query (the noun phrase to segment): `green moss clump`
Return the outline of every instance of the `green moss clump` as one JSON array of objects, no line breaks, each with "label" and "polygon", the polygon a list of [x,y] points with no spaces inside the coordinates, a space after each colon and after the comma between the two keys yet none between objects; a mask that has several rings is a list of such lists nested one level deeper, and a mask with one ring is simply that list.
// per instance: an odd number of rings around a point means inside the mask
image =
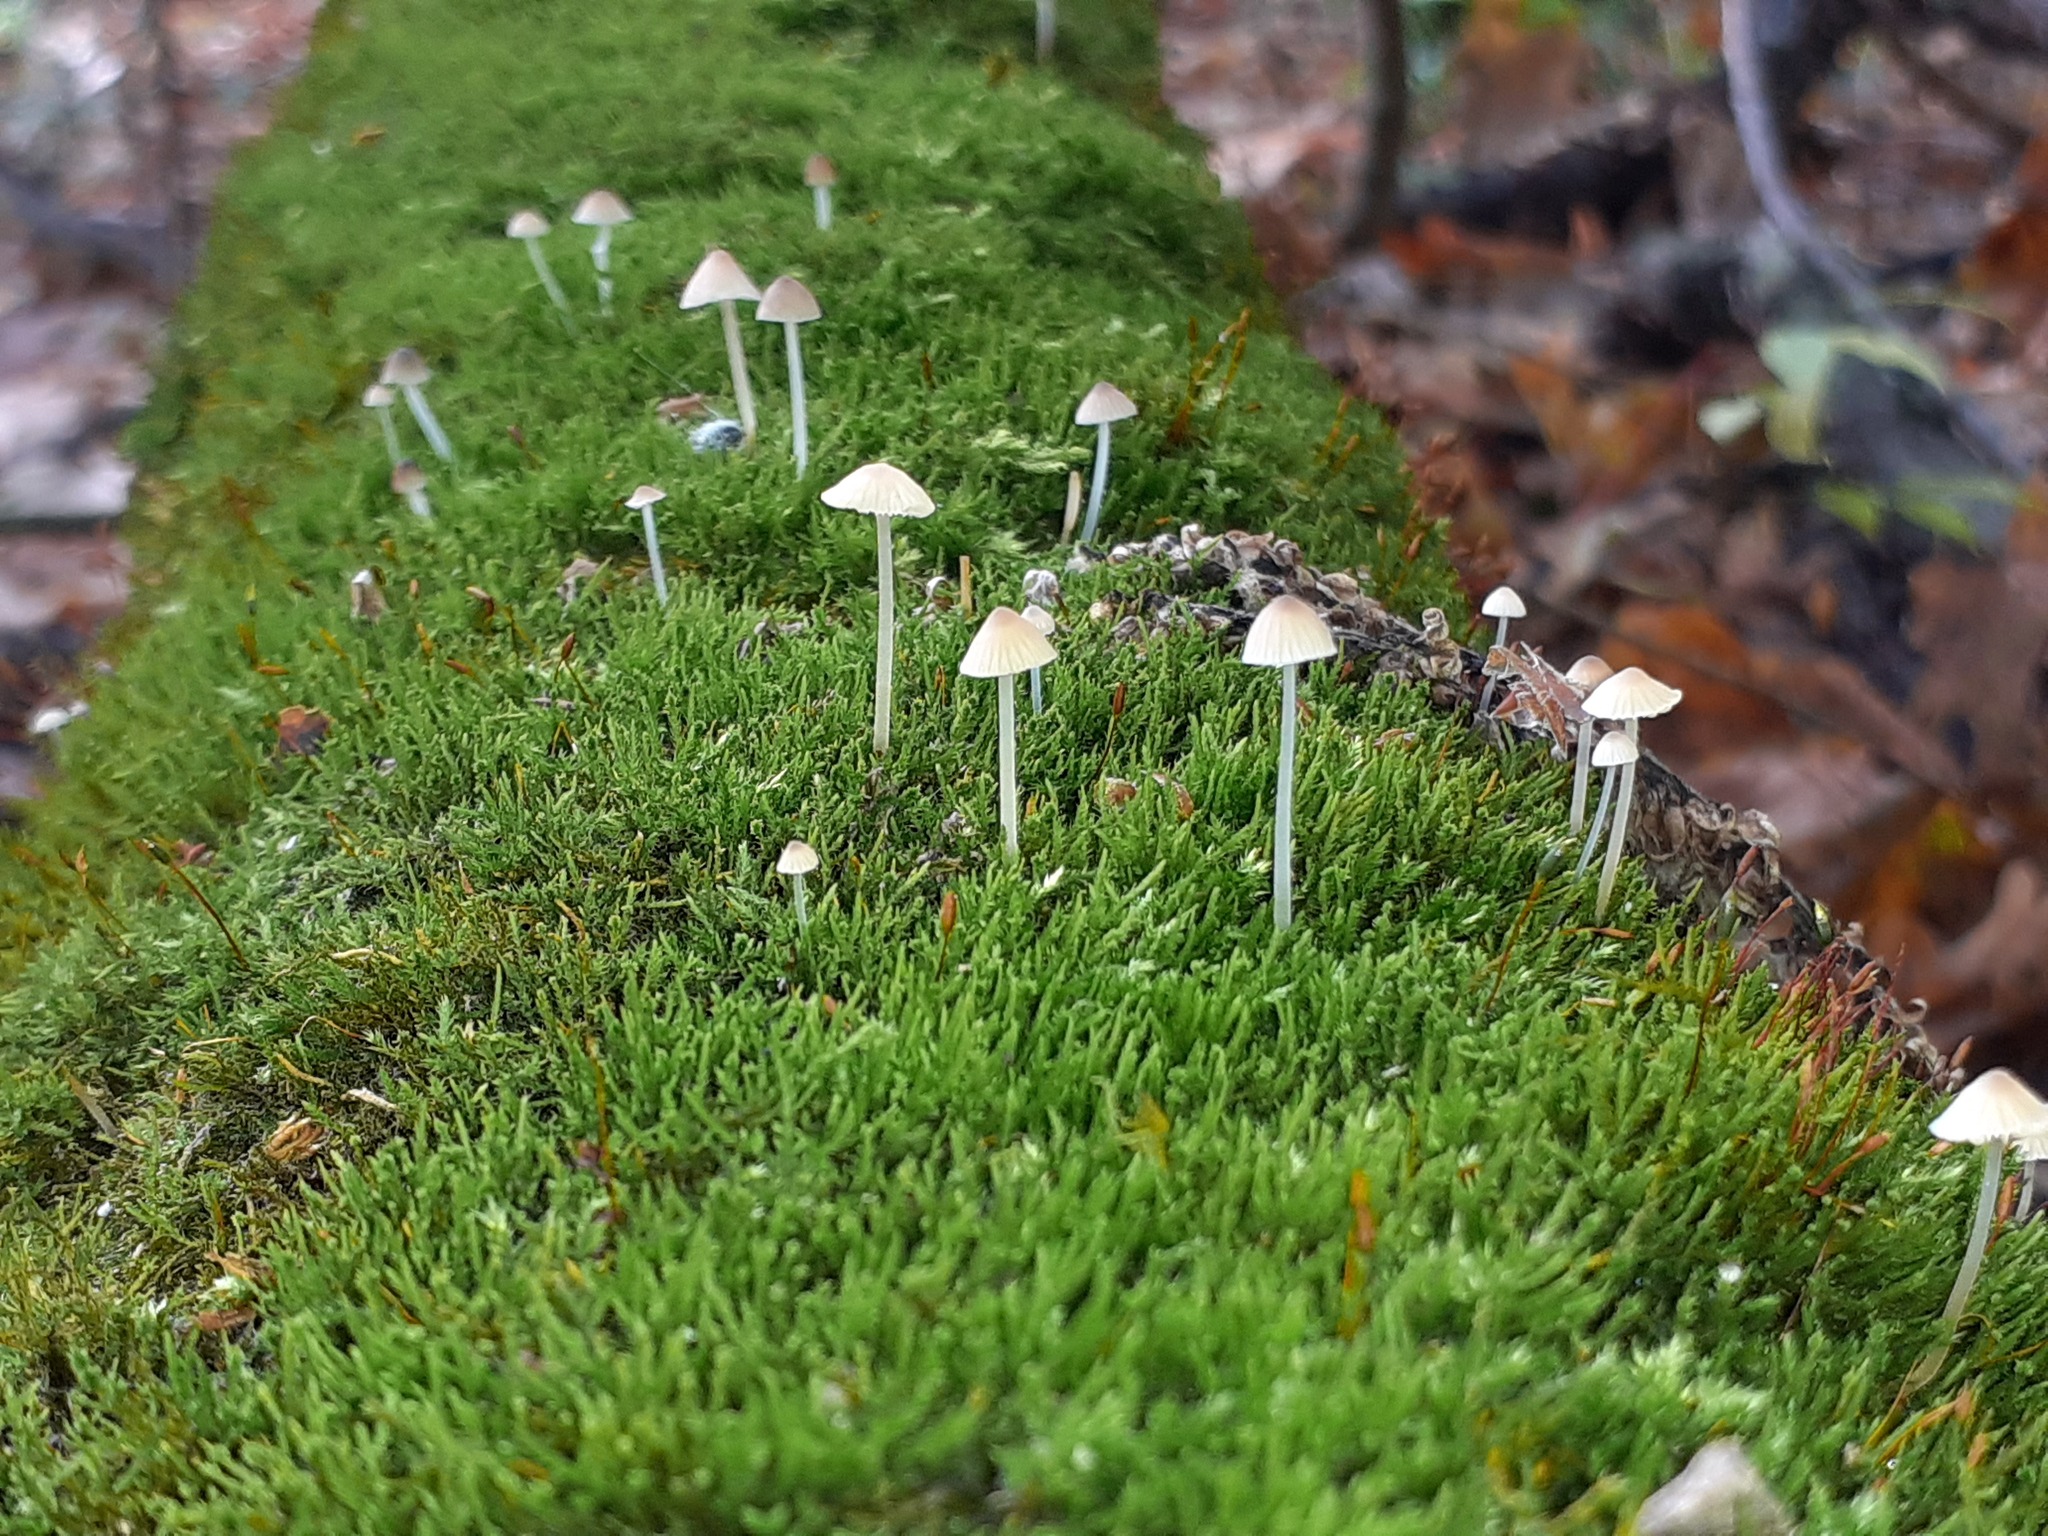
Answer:
[{"label": "green moss clump", "polygon": [[[1276,938],[1265,914],[1274,688],[1187,630],[1116,646],[1088,603],[1164,577],[1125,565],[1072,580],[1048,715],[1024,720],[1022,865],[996,857],[991,690],[953,674],[970,628],[949,610],[905,622],[895,753],[879,774],[866,749],[874,595],[871,527],[815,500],[846,467],[886,455],[932,487],[942,512],[903,531],[905,564],[924,576],[972,556],[983,603],[1015,596],[1091,446],[1070,410],[1101,375],[1135,395],[1105,526],[1121,537],[1194,521],[1281,529],[1411,609],[1452,597],[1445,566],[1409,523],[1392,439],[1356,417],[1330,442],[1336,393],[1288,344],[1256,285],[1244,231],[1180,142],[1131,124],[1145,7],[1120,0],[1075,17],[1058,77],[1018,65],[1029,6],[371,0],[335,7],[279,128],[240,162],[150,417],[140,610],[5,878],[16,953],[1,1007],[0,1532],[934,1531],[1031,1524],[1080,1532],[1608,1530],[1710,1434],[1741,1433],[1812,1532],[2041,1529],[2039,1230],[2004,1237],[1948,1374],[1914,1410],[1972,1391],[1973,1414],[1925,1418],[1881,1458],[1853,1454],[1922,1350],[1960,1248],[1972,1174],[1923,1155],[1922,1106],[1876,1045],[1833,1039],[1819,999],[1790,1004],[1624,881],[1620,936],[1587,927],[1582,891],[1541,877],[1559,831],[1562,773],[1535,753],[1489,754],[1415,695],[1311,677],[1300,767],[1300,925]],[[790,473],[775,331],[750,325],[765,431],[752,453],[697,457],[652,408],[663,395],[724,388],[716,320],[674,310],[679,281],[710,242],[812,285],[813,479]],[[591,323],[569,341],[501,223],[525,202],[560,212],[598,183],[638,206],[616,244],[620,315],[602,326],[567,223],[550,249]],[[461,465],[435,474],[433,524],[403,511],[358,393],[397,343],[424,350]],[[658,610],[621,497],[643,479],[664,484],[663,536],[688,573]],[[792,833],[825,853],[802,943],[772,861]],[[797,169],[820,147],[841,164],[840,227],[817,234]],[[318,755],[280,755],[275,724],[293,706],[332,721]],[[351,622],[348,577],[374,568],[390,614]],[[1244,357],[1189,379],[1248,308]],[[602,563],[568,601],[555,588],[577,554]]]}]

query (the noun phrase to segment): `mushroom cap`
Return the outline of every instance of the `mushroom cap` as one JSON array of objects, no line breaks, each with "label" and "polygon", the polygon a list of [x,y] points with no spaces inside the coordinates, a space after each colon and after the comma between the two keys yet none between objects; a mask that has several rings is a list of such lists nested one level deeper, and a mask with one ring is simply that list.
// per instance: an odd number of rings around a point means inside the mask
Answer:
[{"label": "mushroom cap", "polygon": [[414,387],[422,386],[432,378],[432,372],[420,354],[414,349],[408,346],[397,348],[388,355],[382,367],[379,382],[387,386]]},{"label": "mushroom cap", "polygon": [[351,585],[359,587],[369,587],[376,585],[376,578],[374,572],[369,568],[362,568],[351,579]]},{"label": "mushroom cap", "polygon": [[635,216],[624,200],[611,190],[599,188],[587,193],[576,206],[571,216],[572,222],[580,226],[595,227],[617,226],[632,221]]},{"label": "mushroom cap", "polygon": [[546,236],[551,230],[551,223],[540,211],[530,208],[523,208],[514,212],[507,221],[506,234],[508,238],[527,240]]},{"label": "mushroom cap", "polygon": [[820,494],[820,500],[827,506],[874,516],[922,518],[932,515],[936,509],[933,500],[916,481],[899,469],[885,462],[874,462],[860,467]]},{"label": "mushroom cap", "polygon": [[811,291],[794,276],[784,275],[776,278],[761,295],[755,314],[756,320],[772,323],[809,323],[822,319],[822,311]]},{"label": "mushroom cap", "polygon": [[362,406],[371,409],[385,409],[395,404],[397,397],[394,391],[387,385],[380,383],[374,383],[367,388],[362,397]]},{"label": "mushroom cap", "polygon": [[705,256],[691,275],[680,297],[679,308],[688,310],[726,301],[759,301],[762,297],[761,291],[728,252],[721,248],[713,248]]},{"label": "mushroom cap", "polygon": [[649,484],[642,484],[636,488],[626,500],[624,505],[633,510],[640,510],[660,502],[666,499],[666,492],[662,488]]},{"label": "mushroom cap", "polygon": [[814,153],[807,158],[804,169],[804,181],[807,186],[814,187],[835,185],[838,177],[834,163],[823,153]]},{"label": "mushroom cap", "polygon": [[1943,1141],[1982,1144],[1991,1140],[2048,1135],[2048,1104],[2017,1076],[2003,1068],[1994,1068],[1973,1079],[1929,1126],[1930,1134]]},{"label": "mushroom cap", "polygon": [[1325,620],[1308,604],[1289,594],[1272,599],[1255,617],[1243,645],[1241,660],[1248,665],[1278,667],[1308,662],[1337,654],[1337,643]]},{"label": "mushroom cap", "polygon": [[1597,654],[1588,654],[1575,661],[1565,674],[1566,680],[1580,690],[1587,691],[1599,685],[1613,675],[1614,668]]},{"label": "mushroom cap", "polygon": [[786,876],[795,876],[812,873],[820,867],[820,856],[810,844],[801,839],[791,839],[782,850],[776,865],[777,873]]},{"label": "mushroom cap", "polygon": [[1056,653],[1046,637],[1029,621],[1014,609],[1004,606],[993,610],[983,622],[959,664],[959,672],[965,676],[983,678],[1012,675],[1045,665],[1056,659]]},{"label": "mushroom cap", "polygon": [[1630,666],[1617,672],[1596,686],[1583,702],[1587,714],[1599,719],[1624,720],[1656,717],[1668,712],[1682,700],[1682,691],[1663,684],[1638,667]]},{"label": "mushroom cap", "polygon": [[1077,425],[1093,426],[1129,419],[1137,414],[1136,404],[1117,387],[1106,381],[1100,381],[1093,386],[1083,398],[1077,408],[1074,419]]},{"label": "mushroom cap", "polygon": [[423,490],[428,482],[426,474],[415,460],[404,459],[392,468],[390,479],[391,488],[395,494],[406,495]]},{"label": "mushroom cap", "polygon": [[2048,1131],[2037,1135],[2024,1136],[2017,1139],[2016,1144],[2023,1158],[2029,1161],[2039,1161],[2048,1160]]},{"label": "mushroom cap", "polygon": [[1481,612],[1485,617],[1515,619],[1525,617],[1527,613],[1526,605],[1520,596],[1511,586],[1501,585],[1493,589],[1483,601]]},{"label": "mushroom cap", "polygon": [[1056,633],[1056,621],[1054,615],[1044,608],[1035,603],[1029,603],[1022,612],[1022,617],[1048,639]]},{"label": "mushroom cap", "polygon": [[1591,754],[1591,765],[1601,768],[1617,767],[1640,760],[1640,749],[1623,731],[1609,730],[1598,739]]}]

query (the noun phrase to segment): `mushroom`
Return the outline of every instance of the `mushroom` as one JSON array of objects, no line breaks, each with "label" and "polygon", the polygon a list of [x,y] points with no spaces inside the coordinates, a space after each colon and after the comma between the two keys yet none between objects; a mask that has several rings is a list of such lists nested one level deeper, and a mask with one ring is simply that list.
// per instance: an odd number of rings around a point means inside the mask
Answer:
[{"label": "mushroom", "polygon": [[379,382],[388,387],[395,387],[402,392],[413,416],[433,450],[439,457],[452,462],[454,456],[450,442],[424,396],[423,387],[433,375],[421,355],[412,347],[400,347],[389,354],[384,363]]},{"label": "mushroom", "polygon": [[[1590,754],[1591,764],[1603,770],[1602,791],[1589,832],[1574,874],[1575,879],[1583,876],[1592,859],[1612,805],[1617,769],[1637,762],[1640,755],[1639,748],[1623,731],[1609,730],[1602,734]],[[1584,735],[1590,740],[1594,733],[1589,720]]]},{"label": "mushroom", "polygon": [[2015,1223],[2026,1220],[2035,1207],[2037,1187],[2048,1170],[2048,1131],[2041,1134],[2020,1138],[2017,1143],[2023,1161],[2020,1194],[2015,1217]]},{"label": "mushroom", "polygon": [[735,308],[736,301],[758,302],[763,295],[729,252],[716,247],[709,251],[693,272],[680,297],[679,308],[688,311],[716,303],[720,309],[735,397],[744,436],[751,441],[757,430],[755,405]]},{"label": "mushroom", "polygon": [[1065,544],[1075,535],[1082,507],[1082,477],[1078,469],[1069,473],[1067,494],[1058,543]]},{"label": "mushroom", "polygon": [[902,517],[921,518],[933,515],[936,506],[921,486],[901,470],[884,462],[865,464],[822,493],[820,499],[827,506],[871,516],[876,520],[878,567],[879,611],[873,745],[878,757],[889,751],[893,689],[893,663],[895,619],[892,519]]},{"label": "mushroom", "polygon": [[1079,404],[1074,419],[1077,425],[1096,427],[1098,434],[1091,490],[1080,541],[1089,544],[1095,539],[1106,489],[1110,459],[1110,432],[1112,423],[1135,417],[1138,408],[1122,391],[1105,380],[1093,386]]},{"label": "mushroom", "polygon": [[[1674,708],[1682,698],[1682,692],[1665,685],[1633,665],[1619,671],[1600,684],[1586,698],[1582,708],[1595,719],[1620,721],[1631,742],[1639,743],[1639,720],[1659,716]],[[1604,919],[1629,828],[1636,771],[1634,761],[1622,764],[1615,816],[1603,865],[1595,905],[1595,921]]]},{"label": "mushroom", "polygon": [[1053,647],[1036,626],[1015,610],[1005,606],[994,609],[981,625],[959,665],[961,676],[998,679],[1000,808],[1007,852],[1013,857],[1018,854],[1018,799],[1015,756],[1016,734],[1014,680],[1016,673],[1036,669],[1056,658]]},{"label": "mushroom", "polygon": [[1285,931],[1292,923],[1292,811],[1297,710],[1296,697],[1297,666],[1336,654],[1338,646],[1327,624],[1308,604],[1288,594],[1273,599],[1254,619],[1244,643],[1240,660],[1249,665],[1280,668],[1282,681],[1280,748],[1276,787],[1273,868],[1273,900],[1276,931]]},{"label": "mushroom", "polygon": [[1036,56],[1040,64],[1047,64],[1053,55],[1056,27],[1056,0],[1036,0]]},{"label": "mushroom", "polygon": [[643,483],[635,489],[625,501],[626,507],[641,512],[645,537],[658,603],[665,608],[669,598],[668,587],[659,542],[654,510],[656,504],[666,499],[666,493],[661,487]]},{"label": "mushroom", "polygon": [[1930,1133],[1941,1141],[1978,1144],[1985,1148],[1985,1168],[1972,1227],[1962,1266],[1943,1311],[1942,1322],[1952,1328],[1961,1316],[1982,1265],[1998,1197],[2007,1150],[2015,1140],[2048,1135],[2048,1105],[2019,1078],[2004,1068],[1994,1068],[1971,1081],[1930,1125]]},{"label": "mushroom", "polygon": [[[1035,628],[1049,641],[1056,631],[1056,620],[1049,611],[1035,603],[1028,603],[1021,616]],[[1043,714],[1044,706],[1040,666],[1032,666],[1029,671],[1031,695],[1034,715]]]},{"label": "mushroom", "polygon": [[803,361],[799,333],[799,326],[820,320],[822,312],[814,296],[806,286],[793,276],[785,275],[775,279],[761,296],[754,317],[760,322],[782,324],[785,334],[792,405],[792,426],[794,459],[800,476],[807,471],[808,453],[807,404]]},{"label": "mushroom", "polygon": [[601,313],[611,316],[614,287],[611,276],[610,248],[614,229],[635,219],[631,209],[617,194],[607,189],[597,189],[585,194],[572,213],[572,222],[580,226],[594,228],[596,232],[591,247],[591,256],[597,275],[597,287]]},{"label": "mushroom", "polygon": [[388,385],[377,383],[369,386],[362,395],[362,405],[377,414],[380,424],[389,460],[394,466],[404,457],[391,416],[391,409],[398,397]]},{"label": "mushroom", "polygon": [[356,573],[350,583],[350,613],[352,619],[368,623],[375,623],[383,617],[388,608],[375,573],[371,568],[363,568]]},{"label": "mushroom", "polygon": [[804,887],[804,877],[820,868],[820,856],[811,845],[800,839],[791,839],[782,850],[776,865],[777,873],[791,880],[794,911],[800,936],[807,930],[808,919]]},{"label": "mushroom", "polygon": [[[1526,616],[1526,606],[1516,591],[1510,586],[1502,585],[1493,589],[1482,602],[1482,615],[1498,620],[1493,648],[1505,649],[1510,623],[1514,619]],[[1482,720],[1487,716],[1497,684],[1497,678],[1489,676],[1478,706],[1478,715]]]},{"label": "mushroom", "polygon": [[[1575,837],[1583,830],[1589,779],[1590,759],[1597,733],[1588,716],[1582,710],[1579,725],[1576,760],[1570,806],[1569,833]],[[1564,676],[1582,699],[1597,685],[1613,675],[1613,668],[1597,655],[1589,654],[1576,661]]]},{"label": "mushroom", "polygon": [[832,189],[838,179],[836,169],[832,161],[822,153],[814,153],[807,159],[804,169],[804,182],[812,190],[816,227],[821,231],[829,231],[832,224],[833,208]]},{"label": "mushroom", "polygon": [[539,210],[527,208],[516,211],[509,219],[506,228],[506,237],[519,240],[525,244],[532,264],[544,288],[570,334],[576,334],[576,325],[566,297],[542,250],[540,242],[551,230],[551,224]]},{"label": "mushroom", "polygon": [[412,512],[421,519],[429,519],[434,515],[426,493],[427,477],[416,461],[403,459],[393,467],[390,478],[391,490],[405,499]]}]

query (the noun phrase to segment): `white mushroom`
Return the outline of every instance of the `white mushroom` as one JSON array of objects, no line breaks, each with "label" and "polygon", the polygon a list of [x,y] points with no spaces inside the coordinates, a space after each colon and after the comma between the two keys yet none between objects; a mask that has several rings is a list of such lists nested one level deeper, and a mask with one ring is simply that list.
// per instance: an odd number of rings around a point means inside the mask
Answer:
[{"label": "white mushroom", "polygon": [[819,320],[823,315],[816,299],[807,287],[793,276],[786,275],[776,278],[761,296],[754,317],[760,322],[782,324],[785,335],[792,405],[792,436],[794,460],[800,477],[807,471],[808,439],[806,385],[799,330],[802,325]]},{"label": "white mushroom", "polygon": [[2040,1182],[2048,1164],[2048,1131],[2041,1134],[2022,1138],[2017,1143],[2022,1159],[2021,1191],[2015,1217],[2015,1222],[2024,1221],[2034,1209],[2036,1202],[2036,1186]]},{"label": "white mushroom", "polygon": [[[1569,834],[1575,837],[1583,830],[1588,789],[1591,752],[1599,732],[1588,715],[1583,717],[1579,722],[1576,759],[1570,805]],[[1613,674],[1613,668],[1599,656],[1590,654],[1577,660],[1564,676],[1582,699],[1595,687]]]},{"label": "white mushroom", "polygon": [[597,276],[597,288],[601,312],[607,317],[611,315],[614,287],[611,275],[610,250],[614,229],[635,219],[631,209],[617,194],[607,189],[596,189],[585,195],[571,214],[572,223],[596,230],[591,248],[591,256]]},{"label": "white mushroom", "polygon": [[[1639,720],[1659,716],[1677,706],[1683,693],[1660,682],[1633,665],[1618,672],[1597,686],[1584,702],[1585,712],[1596,719],[1619,721],[1632,742],[1639,742]],[[1596,922],[1605,917],[1629,829],[1637,764],[1623,763],[1614,820],[1602,869],[1595,907]]]},{"label": "white mushroom", "polygon": [[398,397],[390,386],[380,383],[369,385],[362,397],[362,405],[377,414],[390,463],[395,467],[405,456],[399,442],[391,415],[391,409]]},{"label": "white mushroom", "polygon": [[1929,1126],[1930,1134],[1943,1141],[1982,1145],[1985,1151],[1985,1168],[1969,1240],[1960,1271],[1943,1310],[1942,1322],[1951,1329],[1961,1316],[1982,1265],[1998,1198],[2007,1149],[2018,1139],[2048,1136],[2048,1105],[2019,1077],[2002,1068],[1993,1068],[1970,1082]]},{"label": "white mushroom", "polygon": [[686,311],[716,304],[720,310],[738,414],[745,437],[751,441],[758,430],[755,404],[735,307],[737,301],[759,302],[763,294],[729,253],[716,247],[709,251],[693,272],[680,297],[679,307]]},{"label": "white mushroom", "polygon": [[1079,404],[1074,417],[1076,425],[1095,426],[1098,434],[1090,496],[1080,537],[1083,543],[1092,543],[1096,536],[1107,485],[1110,460],[1110,436],[1112,423],[1135,417],[1138,409],[1128,396],[1106,380],[1093,386]]},{"label": "white mushroom", "polygon": [[834,163],[822,153],[814,153],[807,159],[804,170],[804,182],[813,192],[815,224],[820,231],[830,231],[833,214],[833,188],[838,178]]},{"label": "white mushroom", "polygon": [[666,492],[661,488],[648,483],[637,487],[626,500],[625,505],[630,509],[639,511],[642,515],[644,532],[658,603],[664,608],[670,598],[659,541],[654,509],[655,505],[666,499]]},{"label": "white mushroom", "polygon": [[1327,624],[1308,604],[1288,594],[1274,599],[1253,620],[1240,657],[1245,664],[1280,668],[1282,681],[1279,758],[1276,785],[1273,867],[1273,902],[1276,931],[1286,931],[1292,923],[1292,821],[1297,709],[1296,692],[1297,668],[1304,663],[1337,654],[1337,643]]},{"label": "white mushroom", "polygon": [[430,519],[433,514],[426,492],[427,476],[415,461],[406,458],[393,467],[390,478],[391,490],[405,499],[412,512],[421,519]]},{"label": "white mushroom", "polygon": [[540,242],[551,230],[550,221],[536,209],[517,210],[508,221],[506,232],[508,238],[520,240],[525,244],[532,264],[546,292],[570,334],[576,334],[577,329],[568,301],[542,250]]},{"label": "white mushroom", "polygon": [[452,462],[454,456],[451,443],[424,396],[424,385],[434,376],[421,355],[412,347],[400,347],[389,354],[384,363],[379,382],[388,388],[394,387],[402,392],[411,412],[433,451],[444,460]]},{"label": "white mushroom", "polygon": [[808,919],[805,894],[804,877],[820,868],[820,856],[811,845],[800,839],[791,839],[785,846],[777,861],[777,872],[791,880],[794,910],[800,936],[807,930]]},{"label": "white mushroom", "polygon": [[1018,854],[1018,800],[1015,753],[1016,734],[1014,680],[1017,673],[1037,668],[1056,658],[1053,647],[1035,625],[1007,606],[994,609],[981,625],[958,667],[962,676],[997,679],[999,722],[999,785],[1001,817],[1007,851],[1013,857]]},{"label": "white mushroom", "polygon": [[[1619,770],[1639,761],[1639,748],[1623,731],[1609,730],[1601,734],[1590,755],[1591,765],[1603,770],[1602,792],[1574,875],[1575,879],[1583,876],[1600,841],[1601,833],[1613,803],[1615,785]],[[1593,734],[1593,723],[1589,722],[1585,733],[1589,739]]]},{"label": "white mushroom", "polygon": [[820,499],[827,506],[873,516],[876,524],[878,563],[879,611],[873,747],[878,756],[888,753],[891,730],[895,618],[892,519],[900,517],[922,518],[932,515],[936,507],[926,491],[906,473],[883,461],[862,466],[822,493]]},{"label": "white mushroom", "polygon": [[[1497,626],[1493,647],[1505,650],[1511,620],[1526,616],[1526,605],[1512,586],[1501,585],[1492,590],[1483,601],[1481,612],[1484,616],[1497,619]],[[1487,717],[1498,681],[1495,677],[1489,675],[1478,706],[1478,716],[1482,721]]]},{"label": "white mushroom", "polygon": [[[1028,603],[1021,616],[1050,641],[1056,630],[1056,621],[1052,613],[1035,603]],[[1031,695],[1034,715],[1043,714],[1042,666],[1032,666],[1029,672]]]}]

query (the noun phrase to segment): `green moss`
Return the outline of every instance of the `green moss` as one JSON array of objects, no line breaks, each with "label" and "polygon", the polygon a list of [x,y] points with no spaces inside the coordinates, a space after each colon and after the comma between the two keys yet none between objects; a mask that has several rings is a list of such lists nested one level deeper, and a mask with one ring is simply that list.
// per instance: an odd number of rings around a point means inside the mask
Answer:
[{"label": "green moss", "polygon": [[[956,1530],[1449,1532],[1607,1530],[1710,1433],[1741,1433],[1814,1532],[2040,1529],[2039,1230],[2003,1239],[1935,1404],[1970,1384],[1975,1416],[1931,1421],[1885,1464],[1850,1458],[1931,1336],[1975,1180],[1963,1159],[1926,1160],[1922,1105],[1883,1060],[1658,915],[1625,877],[1620,938],[1588,928],[1580,889],[1538,879],[1560,833],[1561,772],[1533,753],[1489,754],[1415,695],[1309,678],[1300,783],[1301,924],[1276,937],[1265,914],[1275,688],[1189,632],[1116,647],[1087,603],[1164,577],[1125,566],[1073,580],[1049,715],[1025,721],[1023,863],[996,858],[991,690],[953,675],[969,626],[951,612],[905,622],[896,752],[878,775],[866,749],[874,604],[871,525],[817,506],[827,479],[874,455],[917,472],[942,510],[903,532],[906,583],[972,555],[984,601],[1014,596],[1090,446],[1068,418],[1089,381],[1114,376],[1145,408],[1120,436],[1109,532],[1200,522],[1281,528],[1416,608],[1452,590],[1433,546],[1414,563],[1394,444],[1375,422],[1338,468],[1323,453],[1337,397],[1273,323],[1245,238],[1181,143],[1130,125],[1143,5],[1089,7],[1064,47],[1078,87],[986,55],[1019,51],[1030,8],[893,6],[375,0],[334,11],[279,129],[242,159],[149,420],[142,609],[6,879],[19,953],[0,1010],[0,1150],[11,1190],[0,1262],[0,1531]],[[829,316],[808,334],[817,436],[810,484],[789,472],[773,331],[752,327],[765,433],[752,454],[696,458],[650,408],[663,394],[724,387],[716,321],[674,311],[675,287],[709,241],[812,283]],[[592,183],[618,186],[642,216],[619,236],[620,317],[570,343],[500,225],[519,202],[561,210]],[[462,458],[422,526],[387,494],[378,433],[354,403],[376,359],[400,341],[424,348]],[[664,539],[692,569],[665,613],[632,575],[638,526],[618,498],[646,478],[665,484]],[[1248,306],[1255,322],[1241,371],[1170,434],[1195,358]],[[771,861],[794,832],[826,853],[801,943]],[[820,237],[795,171],[820,146],[841,163],[840,227]],[[290,704],[333,717],[318,757],[278,757],[272,722]],[[346,578],[377,567],[392,611],[374,627],[347,619]],[[212,843],[188,888],[129,838]],[[306,1115],[328,1138],[315,1159],[267,1155],[280,1123]],[[578,552],[614,562],[566,606],[552,589]],[[586,306],[590,273],[565,222],[550,251]]]}]

